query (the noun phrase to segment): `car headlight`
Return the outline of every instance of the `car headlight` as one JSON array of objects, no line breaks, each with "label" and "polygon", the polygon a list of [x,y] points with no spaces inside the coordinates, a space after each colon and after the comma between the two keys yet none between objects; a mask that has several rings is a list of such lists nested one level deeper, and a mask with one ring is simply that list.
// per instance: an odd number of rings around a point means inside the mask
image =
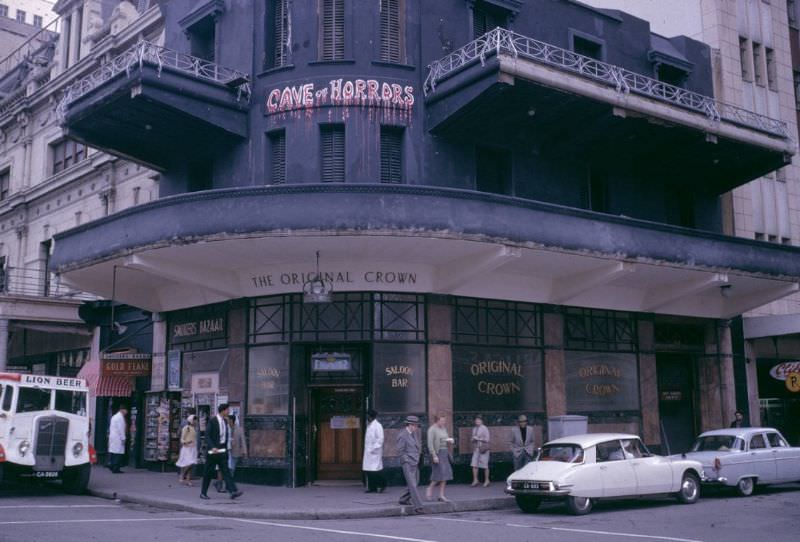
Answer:
[{"label": "car headlight", "polygon": [[84,447],[82,443],[78,442],[73,446],[72,451],[75,458],[79,457],[83,451]]},{"label": "car headlight", "polygon": [[30,449],[30,442],[26,440],[24,440],[19,444],[18,449],[18,451],[20,455],[20,456],[24,457]]}]

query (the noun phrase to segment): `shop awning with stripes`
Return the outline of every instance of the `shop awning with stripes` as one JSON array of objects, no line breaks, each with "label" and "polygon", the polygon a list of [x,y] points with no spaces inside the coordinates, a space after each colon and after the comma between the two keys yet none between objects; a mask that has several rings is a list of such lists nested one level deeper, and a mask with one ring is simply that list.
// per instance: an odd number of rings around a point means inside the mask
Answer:
[{"label": "shop awning with stripes", "polygon": [[78,378],[82,378],[86,379],[91,394],[97,397],[129,397],[133,390],[132,382],[130,377],[112,376],[105,376],[101,375],[100,361],[96,359],[92,359],[83,366],[78,374]]}]

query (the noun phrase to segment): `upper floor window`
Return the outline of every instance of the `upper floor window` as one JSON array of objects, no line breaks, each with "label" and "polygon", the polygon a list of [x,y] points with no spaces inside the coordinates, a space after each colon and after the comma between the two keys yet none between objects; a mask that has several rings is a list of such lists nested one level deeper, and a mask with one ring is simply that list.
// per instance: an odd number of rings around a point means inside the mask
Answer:
[{"label": "upper floor window", "polygon": [[345,23],[344,22],[344,0],[320,0],[320,28],[319,35],[320,47],[319,49],[320,59],[325,61],[336,60],[340,60],[344,58]]},{"label": "upper floor window", "polygon": [[210,62],[214,62],[216,57],[216,20],[212,17],[207,17],[200,22],[192,26],[188,32],[190,41],[191,55]]},{"label": "upper floor window", "polygon": [[380,177],[382,183],[402,183],[402,161],[403,139],[403,129],[399,127],[385,126],[381,126],[380,133],[380,146],[381,172]]},{"label": "upper floor window", "polygon": [[794,28],[798,28],[798,20],[797,5],[796,0],[787,0],[787,9],[788,23],[790,27]]},{"label": "upper floor window", "polygon": [[747,38],[739,36],[739,41],[740,63],[742,78],[744,81],[751,82],[753,79],[753,67],[752,56],[750,53],[750,42]]},{"label": "upper floor window", "polygon": [[765,48],[766,68],[767,85],[770,90],[777,91],[777,70],[776,55],[774,49],[770,48]]},{"label": "upper floor window", "polygon": [[54,175],[88,158],[88,147],[79,142],[69,139],[65,139],[51,145],[51,171]]},{"label": "upper floor window", "polygon": [[43,25],[43,17],[38,15],[34,15],[33,18],[33,26],[41,28]]},{"label": "upper floor window", "polygon": [[795,97],[794,95],[795,102],[795,106],[796,110],[800,111],[800,71],[793,71],[793,78]]},{"label": "upper floor window", "polygon": [[4,201],[8,198],[10,189],[10,168],[6,168],[5,170],[0,171],[0,201]]},{"label": "upper floor window", "polygon": [[657,79],[662,82],[679,87],[683,86],[688,76],[687,72],[677,67],[671,66],[667,64],[660,64],[657,69]]},{"label": "upper floor window", "polygon": [[484,147],[476,147],[476,189],[479,191],[500,194],[510,195],[512,192],[512,162],[511,153],[503,149]]},{"label": "upper floor window", "polygon": [[268,4],[266,29],[267,37],[267,48],[265,62],[265,68],[273,68],[288,65],[291,46],[289,42],[290,36],[291,16],[289,10],[289,4],[288,0],[269,0]]},{"label": "upper floor window", "polygon": [[8,17],[8,6],[4,4],[0,4],[0,16],[4,17]]},{"label": "upper floor window", "polygon": [[508,11],[494,5],[488,3],[482,0],[476,0],[473,6],[472,13],[472,20],[473,40],[498,27],[505,28],[508,24],[509,15]]},{"label": "upper floor window", "polygon": [[404,27],[403,23],[404,5],[404,0],[381,0],[380,27],[381,42],[380,59],[385,62],[400,63],[404,61]]},{"label": "upper floor window", "polygon": [[286,136],[285,129],[269,133],[268,137],[270,164],[271,178],[270,182],[273,184],[282,184],[286,182]]},{"label": "upper floor window", "polygon": [[766,86],[766,68],[764,59],[763,46],[756,42],[752,42],[753,58],[753,70],[755,83],[762,86]]},{"label": "upper floor window", "polygon": [[18,22],[25,23],[26,21],[26,12],[20,9],[16,10],[16,19]]},{"label": "upper floor window", "polygon": [[572,50],[577,54],[594,59],[599,61],[603,61],[604,54],[602,41],[585,35],[580,35],[576,33],[573,33],[572,38]]},{"label": "upper floor window", "polygon": [[321,125],[321,178],[322,182],[344,182],[345,176],[345,130],[343,125],[337,124]]}]

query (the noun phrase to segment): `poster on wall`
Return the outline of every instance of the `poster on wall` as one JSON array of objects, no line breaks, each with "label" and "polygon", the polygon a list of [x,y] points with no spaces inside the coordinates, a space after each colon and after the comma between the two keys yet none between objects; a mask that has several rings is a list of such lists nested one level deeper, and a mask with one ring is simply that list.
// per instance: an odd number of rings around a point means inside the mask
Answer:
[{"label": "poster on wall", "polygon": [[374,408],[380,413],[419,413],[425,411],[426,384],[425,371],[425,346],[421,344],[375,343],[373,353],[373,372]]},{"label": "poster on wall", "polygon": [[259,416],[266,415],[288,415],[289,393],[289,347],[285,345],[274,345],[250,349],[248,365],[248,391],[247,414]]},{"label": "poster on wall", "polygon": [[169,390],[174,390],[181,389],[181,351],[177,350],[170,350],[167,355],[167,385]]},{"label": "poster on wall", "polygon": [[460,346],[453,346],[453,380],[454,384],[453,397],[454,410],[460,412],[539,411],[544,409],[542,356],[538,350],[516,348],[485,346]]},{"label": "poster on wall", "polygon": [[607,352],[566,351],[565,356],[567,403],[567,411],[572,412],[624,411],[640,410],[638,381],[637,358],[635,354]]}]

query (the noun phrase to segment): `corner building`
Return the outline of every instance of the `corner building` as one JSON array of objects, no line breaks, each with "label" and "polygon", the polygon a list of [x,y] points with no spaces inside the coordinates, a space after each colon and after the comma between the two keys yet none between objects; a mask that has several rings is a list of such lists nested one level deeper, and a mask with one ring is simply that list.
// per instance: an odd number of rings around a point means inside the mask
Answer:
[{"label": "corner building", "polygon": [[[471,419],[480,412],[490,427],[496,476],[509,469],[508,430],[520,412],[531,418],[538,445],[548,437],[548,416],[588,415],[589,429],[637,432],[653,448],[673,452],[687,448],[697,431],[728,425],[737,405],[729,318],[799,290],[800,249],[723,235],[720,194],[787,164],[796,149],[786,124],[714,99],[709,47],[686,37],[665,38],[652,33],[647,22],[617,11],[599,10],[565,0],[446,0],[348,0],[232,2],[174,0],[160,3],[166,29],[164,48],[143,42],[68,88],[57,110],[70,136],[161,171],[160,199],[57,234],[52,264],[69,285],[159,314],[154,329],[152,391],[171,393],[203,416],[227,400],[243,415],[251,456],[240,471],[245,479],[284,484],[359,477],[365,409],[376,408],[387,430],[385,464],[395,468],[394,437],[405,415],[445,412],[452,422],[458,466],[468,465]],[[308,303],[302,292],[318,274],[334,293],[329,303]]]}]

